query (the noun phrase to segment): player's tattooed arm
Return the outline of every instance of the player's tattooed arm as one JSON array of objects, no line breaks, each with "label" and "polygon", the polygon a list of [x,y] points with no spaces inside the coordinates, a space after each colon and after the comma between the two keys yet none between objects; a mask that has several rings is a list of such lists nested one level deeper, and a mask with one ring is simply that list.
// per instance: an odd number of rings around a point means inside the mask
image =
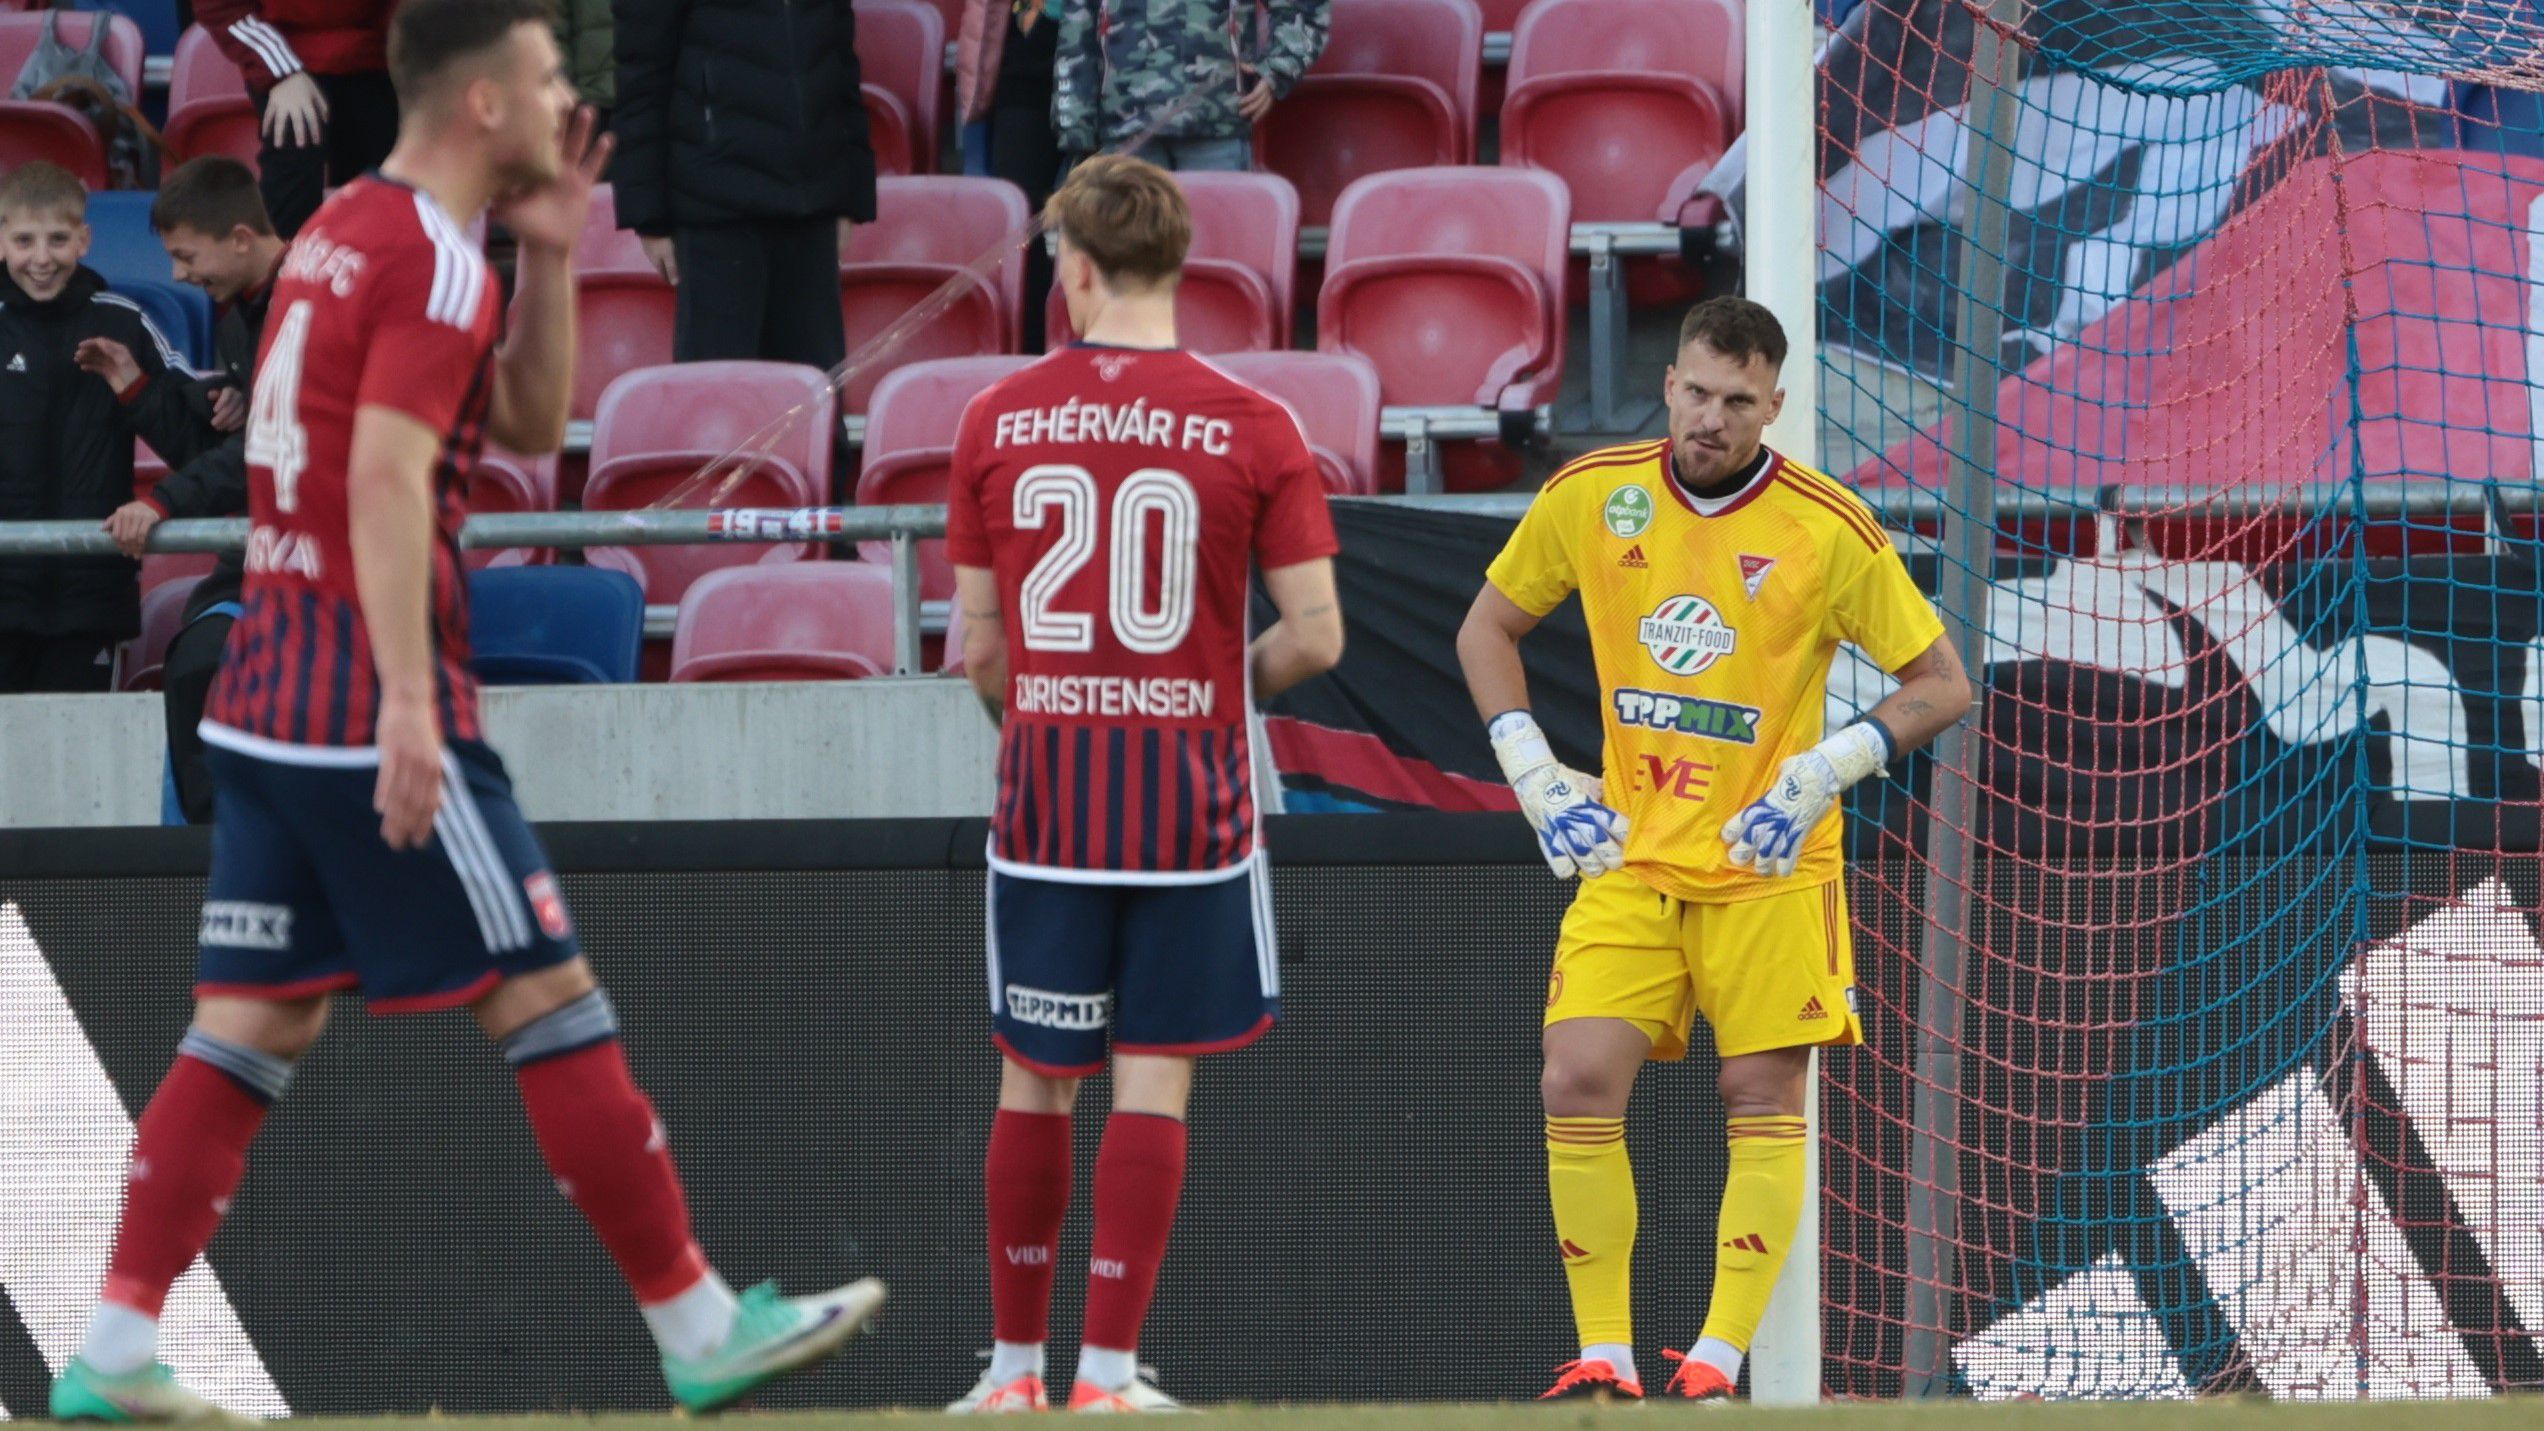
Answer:
[{"label": "player's tattooed arm", "polygon": [[1957,649],[1947,634],[1893,673],[1902,684],[1868,713],[1868,718],[1881,724],[1895,743],[1894,757],[1922,747],[1969,712],[1974,700],[1972,685]]},{"label": "player's tattooed arm", "polygon": [[1003,608],[993,572],[985,568],[956,566],[955,606],[962,620],[960,640],[966,675],[993,724],[1002,724],[1008,680],[1006,638]]},{"label": "player's tattooed arm", "polygon": [[1248,654],[1255,697],[1264,701],[1334,667],[1342,657],[1346,633],[1330,557],[1310,561],[1266,570],[1262,577],[1280,618],[1254,639]]}]

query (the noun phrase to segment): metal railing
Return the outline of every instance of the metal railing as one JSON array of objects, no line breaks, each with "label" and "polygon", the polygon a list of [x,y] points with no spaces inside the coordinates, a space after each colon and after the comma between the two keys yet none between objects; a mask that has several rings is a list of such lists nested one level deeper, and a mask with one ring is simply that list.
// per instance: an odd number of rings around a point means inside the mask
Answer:
[{"label": "metal railing", "polygon": [[[886,542],[891,552],[896,674],[918,674],[924,637],[947,630],[947,603],[926,600],[920,589],[917,542],[943,537],[947,509],[932,505],[784,509],[669,509],[485,514],[469,518],[461,534],[461,545],[474,549],[795,542]],[[2125,522],[2134,518],[2351,517],[2369,519],[2480,519],[2496,545],[2504,540],[2509,517],[2544,515],[2544,483],[2378,480],[2209,489],[2168,486],[2118,486],[2070,492],[2000,490],[1994,511],[1998,524],[2045,520]],[[0,522],[0,557],[117,555],[113,540],[93,521]],[[245,546],[250,525],[246,518],[171,519],[154,526],[146,547],[152,553],[225,553]],[[1528,508],[1533,493],[1419,494],[1335,499],[1516,520]],[[1877,489],[1860,493],[1887,526],[1905,531],[1940,524],[1948,509],[1940,495],[1917,489]],[[648,606],[647,635],[669,636],[677,607]]]}]

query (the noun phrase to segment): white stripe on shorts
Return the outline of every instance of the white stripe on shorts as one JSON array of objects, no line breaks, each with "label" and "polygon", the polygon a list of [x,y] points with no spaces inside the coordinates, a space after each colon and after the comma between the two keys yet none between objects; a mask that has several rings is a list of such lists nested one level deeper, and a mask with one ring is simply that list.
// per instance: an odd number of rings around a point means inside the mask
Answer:
[{"label": "white stripe on shorts", "polygon": [[513,899],[509,877],[455,757],[445,750],[444,804],[435,824],[475,912],[489,953],[516,951],[530,947],[531,935],[522,900]]},{"label": "white stripe on shorts", "polygon": [[1258,844],[1250,877],[1252,910],[1254,923],[1260,988],[1265,997],[1277,997],[1280,992],[1277,943],[1268,862]]}]

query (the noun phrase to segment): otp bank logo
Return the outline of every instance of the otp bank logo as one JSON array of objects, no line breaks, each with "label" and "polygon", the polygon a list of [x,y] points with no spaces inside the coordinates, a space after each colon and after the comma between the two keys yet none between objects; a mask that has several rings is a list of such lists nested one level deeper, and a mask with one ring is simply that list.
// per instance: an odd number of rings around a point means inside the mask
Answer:
[{"label": "otp bank logo", "polygon": [[1685,677],[1700,674],[1736,648],[1736,632],[1724,622],[1718,610],[1708,600],[1696,595],[1678,595],[1667,598],[1638,624],[1638,638],[1656,663],[1669,674]]}]

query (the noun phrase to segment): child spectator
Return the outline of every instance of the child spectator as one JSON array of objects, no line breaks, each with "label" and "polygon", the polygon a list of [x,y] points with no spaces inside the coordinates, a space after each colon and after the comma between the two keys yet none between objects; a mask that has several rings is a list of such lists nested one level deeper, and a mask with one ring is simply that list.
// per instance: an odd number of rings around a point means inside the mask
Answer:
[{"label": "child spectator", "polygon": [[[227,517],[247,514],[249,503],[243,428],[255,362],[273,285],[289,246],[275,233],[253,172],[234,158],[204,155],[170,173],[153,204],[151,220],[169,254],[177,280],[202,287],[222,313],[216,336],[218,371],[212,375],[213,426],[228,436],[159,483],[150,493],[119,508],[106,525],[126,554],[139,556],[151,530],[165,517]],[[245,553],[232,550],[193,592],[161,667],[170,759],[178,801],[188,822],[205,823],[212,817],[212,790],[197,727],[233,621],[239,613]]]},{"label": "child spectator", "polygon": [[[104,519],[132,496],[135,436],[176,464],[189,460],[216,438],[201,396],[174,350],[131,300],[108,292],[103,279],[80,263],[90,245],[84,190],[76,177],[56,165],[34,161],[0,180],[0,415],[0,520]],[[103,691],[109,686],[114,644],[138,632],[137,567],[127,558],[0,557],[0,692]]]}]

